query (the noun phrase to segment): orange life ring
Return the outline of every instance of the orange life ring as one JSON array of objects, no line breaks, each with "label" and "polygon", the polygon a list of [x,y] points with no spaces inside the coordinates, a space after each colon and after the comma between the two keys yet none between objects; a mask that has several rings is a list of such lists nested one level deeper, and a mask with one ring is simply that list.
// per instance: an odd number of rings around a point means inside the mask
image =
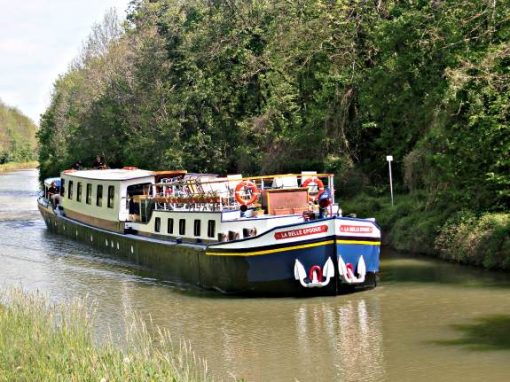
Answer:
[{"label": "orange life ring", "polygon": [[309,195],[309,198],[311,202],[318,200],[319,196],[324,192],[325,188],[323,182],[318,178],[314,176],[312,177],[307,179],[302,183],[302,187],[307,189],[310,183],[314,183],[318,188],[318,193],[315,195]]},{"label": "orange life ring", "polygon": [[62,172],[65,174],[67,174],[72,173],[78,171],[74,169],[67,169]]},{"label": "orange life ring", "polygon": [[121,169],[126,170],[136,170],[139,168],[132,166],[125,166]]},{"label": "orange life ring", "polygon": [[[256,186],[253,182],[245,180],[237,184],[236,188],[235,189],[235,198],[238,203],[242,205],[248,205],[253,203],[257,200],[258,196],[258,190]],[[241,196],[241,190],[247,188],[251,191],[251,197],[248,201],[244,200]]]}]

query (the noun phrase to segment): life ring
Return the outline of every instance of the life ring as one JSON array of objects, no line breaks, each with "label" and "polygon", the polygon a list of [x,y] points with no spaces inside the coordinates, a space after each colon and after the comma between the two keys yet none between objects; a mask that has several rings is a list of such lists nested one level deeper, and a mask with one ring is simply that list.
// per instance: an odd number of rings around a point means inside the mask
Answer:
[{"label": "life ring", "polygon": [[309,184],[312,183],[316,185],[318,189],[318,193],[315,195],[309,195],[309,198],[311,202],[316,201],[325,190],[325,188],[323,182],[318,178],[314,176],[305,180],[302,184],[303,189],[304,188],[308,188]]},{"label": "life ring", "polygon": [[[244,180],[236,185],[235,190],[235,199],[239,204],[244,205],[248,205],[253,203],[257,200],[258,196],[258,190],[256,186],[253,182]],[[241,197],[241,191],[246,189],[247,187],[251,192],[251,198],[247,201]]]},{"label": "life ring", "polygon": [[132,166],[125,166],[121,169],[126,170],[136,170],[139,168]]},{"label": "life ring", "polygon": [[62,172],[65,174],[67,174],[72,173],[78,171],[74,169],[67,169]]}]

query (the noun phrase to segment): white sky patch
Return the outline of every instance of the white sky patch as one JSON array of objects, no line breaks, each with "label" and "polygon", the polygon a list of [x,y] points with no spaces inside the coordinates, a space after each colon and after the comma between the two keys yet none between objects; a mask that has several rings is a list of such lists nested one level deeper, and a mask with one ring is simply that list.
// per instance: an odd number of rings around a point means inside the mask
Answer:
[{"label": "white sky patch", "polygon": [[93,24],[101,22],[104,15],[110,8],[115,7],[120,18],[124,18],[130,0],[26,0],[22,1],[0,0],[0,99],[6,104],[17,108],[39,124],[39,118],[49,104],[53,84],[59,75],[64,73],[73,59],[78,56],[83,43],[89,34]]}]

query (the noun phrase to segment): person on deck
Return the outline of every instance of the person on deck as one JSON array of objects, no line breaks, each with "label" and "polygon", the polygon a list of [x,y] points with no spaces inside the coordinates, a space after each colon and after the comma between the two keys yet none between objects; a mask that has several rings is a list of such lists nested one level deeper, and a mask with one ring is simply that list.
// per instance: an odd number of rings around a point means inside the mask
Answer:
[{"label": "person on deck", "polygon": [[105,162],[104,156],[98,155],[97,155],[95,160],[93,163],[93,167],[97,169],[104,169],[108,168],[108,167]]},{"label": "person on deck", "polygon": [[72,169],[76,170],[80,170],[81,168],[81,160],[79,160],[72,165]]},{"label": "person on deck", "polygon": [[56,186],[55,182],[52,182],[49,188],[48,189],[48,197],[51,198],[51,196],[58,193],[58,190]]},{"label": "person on deck", "polygon": [[48,189],[48,198],[51,202],[53,208],[55,208],[59,205],[60,201],[60,198],[59,189],[56,185],[53,181]]},{"label": "person on deck", "polygon": [[139,221],[140,219],[139,213],[140,213],[138,202],[137,204],[134,199],[134,195],[132,195],[129,199],[129,220],[132,221]]}]

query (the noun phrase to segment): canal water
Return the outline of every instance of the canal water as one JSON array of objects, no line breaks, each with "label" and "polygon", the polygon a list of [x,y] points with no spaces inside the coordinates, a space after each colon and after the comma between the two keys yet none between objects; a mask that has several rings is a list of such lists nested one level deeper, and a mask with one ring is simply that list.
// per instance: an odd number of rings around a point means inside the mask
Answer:
[{"label": "canal water", "polygon": [[188,341],[196,355],[206,359],[209,370],[216,380],[277,381],[510,381],[510,275],[450,264],[429,259],[386,251],[382,255],[380,285],[374,290],[339,297],[262,299],[225,297],[215,293],[186,289],[152,278],[141,270],[107,257],[83,244],[48,233],[36,207],[38,184],[35,169],[0,175],[0,289],[17,286],[46,293],[55,301],[64,301],[87,296],[95,301],[97,312],[96,329],[99,336],[111,330],[115,333],[123,333],[126,316],[134,312],[169,330],[175,339]]}]

